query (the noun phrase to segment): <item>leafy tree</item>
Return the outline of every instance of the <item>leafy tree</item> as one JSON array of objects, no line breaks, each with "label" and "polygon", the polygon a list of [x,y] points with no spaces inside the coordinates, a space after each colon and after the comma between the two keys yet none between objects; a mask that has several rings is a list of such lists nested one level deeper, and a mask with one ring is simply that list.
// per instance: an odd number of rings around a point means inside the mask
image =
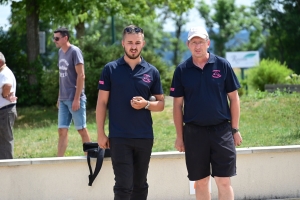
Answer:
[{"label": "leafy tree", "polygon": [[141,15],[145,15],[148,17],[154,17],[155,13],[153,9],[150,9],[151,3],[158,3],[163,2],[158,0],[151,1],[141,0],[135,2],[135,6],[131,6],[131,2],[127,1],[108,0],[104,1],[88,0],[81,1],[71,0],[55,0],[51,1],[43,0],[24,0],[18,1],[0,0],[0,5],[11,1],[12,5],[12,26],[14,26],[22,32],[26,32],[27,56],[28,61],[27,65],[30,72],[29,77],[29,85],[39,84],[35,72],[35,65],[40,62],[39,59],[39,23],[41,20],[54,26],[52,27],[65,24],[69,29],[76,28],[76,35],[77,39],[81,39],[85,31],[85,23],[103,17],[107,17],[116,14],[137,21],[143,21],[144,17]]},{"label": "leafy tree", "polygon": [[175,24],[175,28],[174,37],[170,39],[171,46],[170,47],[170,48],[173,52],[172,64],[175,66],[177,66],[181,61],[182,63],[182,58],[184,53],[187,49],[186,45],[185,44],[181,39],[181,37],[183,30],[184,26],[186,23],[187,22],[186,13],[183,13],[179,15],[175,15],[172,19],[174,20]]},{"label": "leafy tree", "polygon": [[173,57],[171,61],[171,65],[172,63],[176,67],[182,60],[183,55],[187,48],[185,44],[181,39],[182,31],[183,33],[185,25],[188,21],[188,14],[187,14],[190,9],[194,7],[195,3],[195,0],[184,0],[186,1],[181,1],[177,2],[173,1],[169,2],[160,7],[161,16],[160,14],[160,20],[162,23],[166,21],[166,19],[171,19],[174,23],[175,30],[174,35],[175,36],[171,35],[168,37],[170,38],[168,42],[167,43],[166,48],[173,51]]},{"label": "leafy tree", "polygon": [[[23,6],[19,9],[24,15],[25,16],[21,18],[16,20],[17,24],[22,24],[20,23],[26,24],[21,26],[23,29],[19,28],[21,27],[15,26],[16,28],[20,30],[20,34],[26,32],[26,46],[27,62],[25,66],[24,66],[30,73],[26,74],[28,75],[28,79],[29,85],[38,85],[38,80],[35,72],[37,71],[36,66],[40,62],[39,57],[39,42],[38,27],[39,5],[38,0],[25,0],[21,2]],[[0,4],[6,4],[11,1],[11,7],[13,8],[20,2],[17,2],[9,0],[0,0]]]},{"label": "leafy tree", "polygon": [[[201,0],[198,9],[201,16],[205,21],[210,37],[210,39],[214,41],[214,46],[213,48],[215,53],[221,56],[225,56],[226,50],[236,51],[239,50],[258,50],[264,39],[262,32],[262,26],[258,18],[254,14],[253,16],[253,11],[250,7],[244,6],[237,7],[234,0],[218,0],[211,6],[207,5],[204,0]],[[234,38],[236,34],[242,31],[242,30],[246,30],[250,33],[249,42],[241,41],[235,41],[233,46],[226,46],[226,43]]]},{"label": "leafy tree", "polygon": [[264,27],[264,29],[268,34],[267,40],[263,48],[264,52],[263,56],[273,59],[278,59],[282,63],[286,63],[294,72],[300,73],[300,48],[299,44],[300,36],[300,4],[299,0],[257,0],[253,3],[256,9],[256,15],[260,17]]},{"label": "leafy tree", "polygon": [[[145,30],[147,44],[145,48],[145,52],[152,52],[151,56],[159,63],[160,67],[169,68],[155,55],[160,53],[159,49],[164,45],[164,39],[165,35],[162,30],[162,24],[156,22],[156,17],[155,10],[158,6],[167,5],[171,6],[173,10],[182,10],[190,0],[185,0],[178,2],[158,0],[141,0],[135,1],[134,6],[131,1],[106,0],[101,2],[93,0],[89,1],[61,0],[45,1],[47,0],[22,0],[18,1],[6,0],[0,0],[0,4],[4,4],[11,2],[12,15],[10,21],[12,25],[10,29],[14,31],[16,38],[21,38],[25,37],[19,47],[23,52],[22,56],[27,58],[27,62],[17,63],[16,68],[21,69],[26,73],[19,74],[17,78],[22,86],[19,90],[19,103],[24,102],[25,105],[40,104],[51,104],[50,95],[55,100],[57,96],[55,91],[57,87],[57,78],[55,69],[57,61],[57,53],[52,42],[52,36],[53,30],[62,25],[67,27],[71,30],[75,30],[71,37],[72,43],[77,45],[81,48],[85,48],[84,43],[85,37],[98,37],[99,40],[93,40],[96,42],[89,45],[98,45],[101,51],[93,52],[95,56],[100,53],[107,57],[107,53],[104,49],[111,45],[110,32],[113,30],[109,20],[113,17],[116,21],[116,29],[123,30],[125,24],[136,24],[140,26]],[[39,55],[39,38],[38,33],[40,29],[46,31],[47,43],[47,54]],[[91,57],[87,56],[86,63],[93,63]],[[98,25],[98,31],[89,28],[96,24]],[[49,78],[48,75],[53,75],[53,79]],[[169,76],[162,76],[164,80]],[[90,32],[86,36],[86,30]],[[122,31],[118,31],[119,37]],[[182,6],[178,8],[177,4]],[[73,35],[76,36],[74,40]]]},{"label": "leafy tree", "polygon": [[[1,51],[4,55],[6,59],[6,63],[13,72],[17,80],[17,91],[16,95],[18,96],[18,106],[27,105],[39,104],[42,100],[40,97],[40,90],[37,84],[29,84],[28,78],[33,72],[29,71],[26,65],[27,61],[27,57],[25,53],[26,51],[26,46],[22,45],[26,42],[26,35],[24,34],[21,35],[18,31],[12,28],[8,32],[4,32],[0,26],[0,43]],[[37,70],[34,70],[35,75],[40,79],[40,65],[36,64],[32,66]]]}]

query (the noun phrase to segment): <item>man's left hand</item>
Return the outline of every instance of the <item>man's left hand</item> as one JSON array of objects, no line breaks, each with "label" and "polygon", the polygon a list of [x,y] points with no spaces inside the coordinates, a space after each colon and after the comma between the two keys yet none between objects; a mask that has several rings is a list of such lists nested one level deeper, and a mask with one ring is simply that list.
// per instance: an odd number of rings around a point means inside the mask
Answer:
[{"label": "man's left hand", "polygon": [[79,110],[80,106],[80,100],[74,100],[72,104],[72,110],[75,111]]},{"label": "man's left hand", "polygon": [[139,96],[135,96],[137,97],[133,97],[130,102],[132,107],[135,109],[141,109],[145,108],[146,104],[147,106],[147,102],[143,97]]},{"label": "man's left hand", "polygon": [[233,135],[234,139],[235,146],[240,146],[242,144],[243,140],[241,135],[239,131],[237,132]]}]

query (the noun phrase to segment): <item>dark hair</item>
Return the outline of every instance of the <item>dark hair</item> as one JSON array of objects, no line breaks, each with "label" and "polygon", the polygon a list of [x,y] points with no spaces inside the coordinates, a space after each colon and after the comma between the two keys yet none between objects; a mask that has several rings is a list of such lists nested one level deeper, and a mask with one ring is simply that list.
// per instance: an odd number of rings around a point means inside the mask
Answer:
[{"label": "dark hair", "polygon": [[70,35],[68,29],[65,27],[60,27],[53,32],[55,33],[59,33],[63,36],[62,37],[68,36],[68,41],[70,37]]},{"label": "dark hair", "polygon": [[137,26],[133,25],[130,25],[126,27],[123,29],[123,38],[124,40],[124,36],[127,34],[128,34],[137,33],[135,34],[141,33],[143,36],[144,38],[144,33],[143,29]]}]

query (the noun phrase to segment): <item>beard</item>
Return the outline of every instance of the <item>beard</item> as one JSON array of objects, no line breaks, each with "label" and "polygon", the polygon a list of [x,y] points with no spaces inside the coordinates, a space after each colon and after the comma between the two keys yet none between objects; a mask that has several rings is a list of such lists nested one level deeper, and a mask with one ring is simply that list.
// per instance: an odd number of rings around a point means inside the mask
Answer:
[{"label": "beard", "polygon": [[138,52],[133,55],[132,53],[126,51],[125,47],[123,47],[124,49],[124,51],[126,55],[129,59],[134,59],[132,60],[139,58],[141,53],[141,50],[140,52],[136,51]]}]

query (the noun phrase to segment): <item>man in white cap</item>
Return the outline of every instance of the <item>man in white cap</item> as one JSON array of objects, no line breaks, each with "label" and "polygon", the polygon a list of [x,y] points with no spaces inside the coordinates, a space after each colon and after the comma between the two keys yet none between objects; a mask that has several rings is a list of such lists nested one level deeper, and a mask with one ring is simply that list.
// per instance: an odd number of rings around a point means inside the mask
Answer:
[{"label": "man in white cap", "polygon": [[170,96],[174,96],[173,103],[173,117],[177,135],[175,143],[175,148],[181,152],[185,152],[186,163],[189,180],[195,181],[196,195],[196,200],[207,200],[212,198],[209,189],[209,185],[210,175],[214,178],[218,188],[218,200],[234,200],[234,194],[231,184],[230,177],[236,175],[236,153],[235,146],[241,145],[242,139],[239,129],[240,106],[239,97],[237,90],[240,86],[237,78],[229,62],[223,58],[210,53],[208,50],[210,43],[209,36],[206,30],[202,27],[194,27],[189,30],[187,45],[192,55],[177,67],[174,73],[172,83],[170,90]]}]

